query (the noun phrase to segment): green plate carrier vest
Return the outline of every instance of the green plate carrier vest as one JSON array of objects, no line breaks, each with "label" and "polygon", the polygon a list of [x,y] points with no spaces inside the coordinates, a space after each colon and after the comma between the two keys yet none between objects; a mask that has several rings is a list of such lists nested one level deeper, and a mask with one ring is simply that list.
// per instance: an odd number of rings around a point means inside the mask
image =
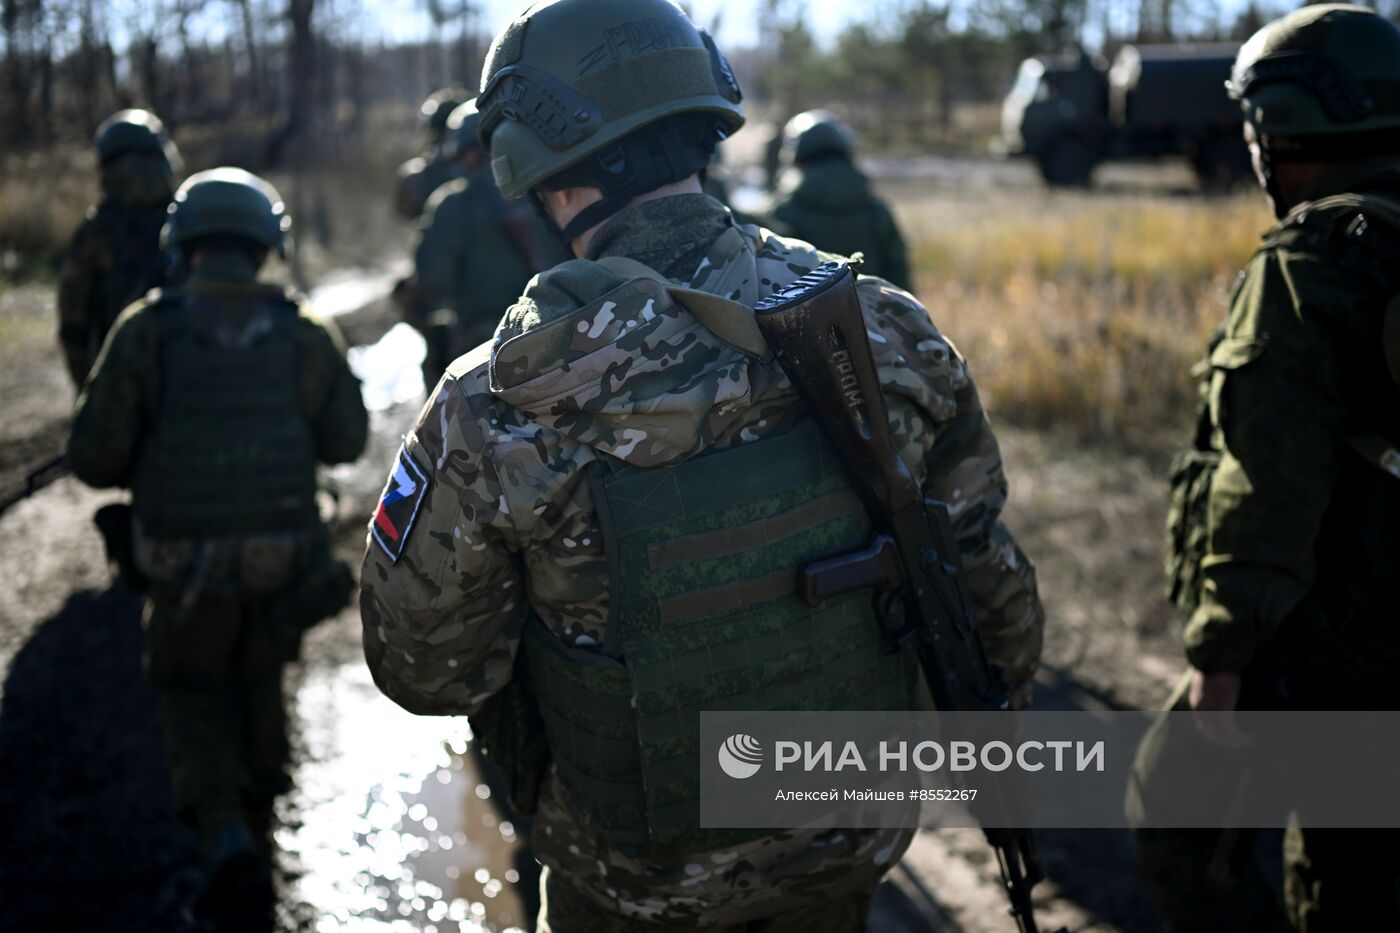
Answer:
[{"label": "green plate carrier vest", "polygon": [[612,459],[593,469],[592,486],[609,560],[611,591],[607,641],[601,654],[566,646],[536,621],[526,627],[528,673],[558,773],[573,799],[617,847],[640,855],[700,851],[770,835],[772,831],[699,829],[699,713],[703,710],[895,710],[912,708],[917,671],[910,652],[893,653],[882,640],[871,591],[857,592],[811,608],[795,596],[799,567],[868,544],[871,524],[834,449],[810,418],[787,434],[734,448],[712,451],[668,468],[638,469]]},{"label": "green plate carrier vest", "polygon": [[[255,297],[218,297],[207,292],[166,292],[153,310],[158,320],[158,387],[152,433],[143,446],[133,480],[133,508],[144,532],[156,538],[199,538],[300,530],[318,522],[315,498],[316,449],[311,426],[301,410],[295,304],[270,288]],[[224,303],[239,305],[249,313],[236,319],[224,310]]]}]

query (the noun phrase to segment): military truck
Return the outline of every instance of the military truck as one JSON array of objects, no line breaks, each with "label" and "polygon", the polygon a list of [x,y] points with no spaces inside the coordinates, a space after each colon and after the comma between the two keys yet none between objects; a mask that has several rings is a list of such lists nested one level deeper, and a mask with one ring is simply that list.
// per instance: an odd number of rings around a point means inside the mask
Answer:
[{"label": "military truck", "polygon": [[1225,89],[1238,44],[1202,44],[1198,45],[1126,45],[1119,51],[1111,67],[1082,51],[1028,59],[1022,63],[1014,86],[1003,105],[1003,143],[1008,154],[1033,158],[1046,182],[1053,186],[1086,186],[1099,162],[1113,159],[1182,156],[1189,160],[1204,189],[1220,189],[1231,185],[1249,175],[1249,157],[1241,136],[1242,119],[1238,103],[1230,100]]}]

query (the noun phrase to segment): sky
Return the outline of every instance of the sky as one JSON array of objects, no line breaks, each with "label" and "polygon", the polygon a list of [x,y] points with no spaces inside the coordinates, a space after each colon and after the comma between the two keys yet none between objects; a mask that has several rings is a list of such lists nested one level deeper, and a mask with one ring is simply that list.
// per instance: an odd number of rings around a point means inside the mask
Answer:
[{"label": "sky", "polygon": [[[741,45],[752,45],[757,37],[757,16],[760,0],[690,0],[686,5],[698,22],[707,27],[715,26],[718,15],[720,28],[717,34],[722,40]],[[406,0],[363,0],[365,7],[379,17],[384,24],[388,39],[418,39],[424,37],[432,27],[421,3],[412,3],[410,12],[404,12],[411,4]],[[827,23],[840,22],[828,30],[833,36],[840,26],[869,9],[860,3],[839,3],[834,0],[810,0],[809,7],[813,13],[813,19]],[[484,25],[494,34],[527,4],[530,0],[482,0]]]},{"label": "sky", "polygon": [[[758,44],[757,19],[762,0],[681,0],[694,19],[714,33],[722,46],[746,47]],[[421,39],[430,32],[431,25],[421,3],[408,0],[362,0],[366,8],[384,24],[387,39]],[[808,23],[821,42],[832,39],[851,21],[869,17],[877,2],[853,2],[838,0],[807,0]],[[485,26],[494,34],[527,4],[529,0],[481,0]],[[1244,7],[1246,0],[1222,0],[1216,5],[1225,15]],[[882,5],[897,6],[899,0],[887,0]]]}]

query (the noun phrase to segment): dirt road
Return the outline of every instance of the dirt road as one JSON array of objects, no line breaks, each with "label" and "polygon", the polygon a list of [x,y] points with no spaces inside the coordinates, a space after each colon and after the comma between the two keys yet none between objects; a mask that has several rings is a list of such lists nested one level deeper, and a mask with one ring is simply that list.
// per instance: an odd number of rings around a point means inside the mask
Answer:
[{"label": "dirt road", "polygon": [[[179,929],[172,910],[194,866],[195,848],[171,815],[151,694],[140,676],[139,606],[111,585],[90,514],[113,497],[64,478],[0,519],[0,681],[0,916],[7,931],[76,928],[88,930]],[[360,655],[358,617],[352,608],[311,633],[291,688],[298,720],[297,789],[281,811],[283,925],[286,929],[505,928],[522,920],[514,852],[516,828],[500,821],[465,752],[469,729],[461,719],[413,718],[375,691]],[[1160,601],[1159,536],[1162,521],[1163,465],[1116,453],[1082,449],[1055,437],[999,426],[1013,489],[1008,521],[1037,565],[1050,620],[1039,702],[1055,708],[1159,704],[1181,667],[1173,618]],[[30,465],[60,445],[72,394],[52,349],[49,291],[23,286],[0,292],[0,492],[9,489]],[[924,832],[879,895],[874,929],[1000,931],[1008,928],[992,857],[976,832]],[[376,411],[373,446],[360,463],[328,474],[340,493],[338,547],[356,563],[363,544],[362,526],[394,450],[420,399],[412,332],[392,330],[381,301],[344,319]],[[1038,889],[1043,923],[1078,930],[1156,931],[1122,832],[1041,833],[1043,856],[1052,881]],[[386,291],[397,266],[344,271],[320,298],[347,311]],[[903,184],[941,184],[934,169],[909,170]]]}]

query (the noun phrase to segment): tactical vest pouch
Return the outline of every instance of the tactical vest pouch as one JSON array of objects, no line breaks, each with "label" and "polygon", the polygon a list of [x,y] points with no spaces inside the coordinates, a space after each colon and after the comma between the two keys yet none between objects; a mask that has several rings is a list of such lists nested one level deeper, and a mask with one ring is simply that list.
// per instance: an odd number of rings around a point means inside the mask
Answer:
[{"label": "tactical vest pouch", "polygon": [[164,296],[153,310],[159,325],[157,394],[149,437],[143,442],[133,479],[133,507],[144,530],[154,538],[203,538],[294,531],[318,525],[315,478],[317,453],[310,423],[301,409],[295,306],[277,290],[258,285],[229,286],[216,292],[212,288]]},{"label": "tactical vest pouch", "polygon": [[1171,466],[1169,507],[1167,521],[1166,571],[1167,597],[1174,604],[1188,613],[1193,612],[1199,602],[1201,584],[1200,569],[1208,543],[1208,517],[1207,508],[1211,481],[1221,457],[1218,451],[1192,449],[1176,454]]},{"label": "tactical vest pouch", "polygon": [[711,849],[771,835],[771,830],[715,830],[699,828],[699,713],[707,709],[893,710],[911,708],[917,673],[912,654],[885,652],[870,592],[854,592],[810,608],[797,597],[798,569],[810,561],[859,548],[869,540],[870,523],[836,454],[813,421],[807,421],[786,435],[699,456],[676,466],[643,470],[615,463],[594,469],[592,482],[610,566],[611,611],[603,653],[568,647],[538,623],[527,626],[526,645],[530,674],[560,778],[577,805],[622,851],[653,856]]},{"label": "tactical vest pouch", "polygon": [[1212,425],[1219,420],[1225,375],[1260,358],[1266,345],[1265,338],[1217,338],[1212,345],[1207,367],[1199,373],[1206,379],[1205,396],[1198,417],[1192,447],[1176,455],[1171,465],[1169,506],[1167,520],[1165,557],[1166,595],[1173,604],[1187,613],[1193,612],[1199,602],[1201,586],[1201,564],[1208,548],[1208,503],[1212,480],[1221,459],[1221,453],[1213,444]]},{"label": "tactical vest pouch", "polygon": [[[525,658],[528,649],[523,645],[517,656],[512,677],[505,687],[489,698],[479,711],[469,719],[474,741],[479,747],[490,766],[494,767],[508,791],[508,801],[514,814],[531,817],[537,810],[539,792],[549,764],[550,750],[541,716],[529,682],[529,670]],[[527,624],[527,633],[543,627],[533,616]]]}]

